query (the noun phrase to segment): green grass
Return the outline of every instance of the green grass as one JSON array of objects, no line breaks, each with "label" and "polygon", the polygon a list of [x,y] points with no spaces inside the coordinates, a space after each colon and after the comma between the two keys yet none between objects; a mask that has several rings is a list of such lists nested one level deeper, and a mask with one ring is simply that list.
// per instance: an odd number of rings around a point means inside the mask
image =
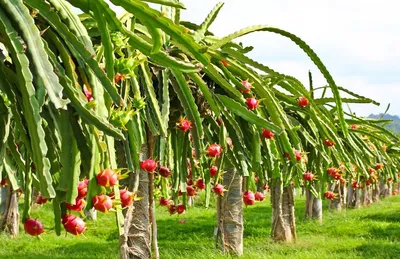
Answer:
[{"label": "green grass", "polygon": [[[325,208],[324,213],[323,225],[303,220],[304,208],[304,200],[298,197],[296,206],[298,239],[296,244],[278,244],[271,241],[269,237],[271,214],[271,208],[268,201],[245,208],[244,258],[349,258],[400,258],[400,196],[389,198],[378,204],[356,210],[349,210],[342,212],[330,212]],[[117,234],[112,213],[106,215],[99,213],[99,220],[95,222],[88,222],[88,229],[85,233],[86,237],[77,237],[70,235],[57,237],[51,227],[53,218],[50,203],[39,209],[33,209],[33,216],[41,220],[48,228],[42,236],[43,241],[27,235],[22,231],[16,239],[11,239],[4,235],[0,235],[0,258],[32,258],[49,259],[63,258],[67,259],[78,258],[92,259],[105,258],[118,258],[118,249]],[[196,259],[227,258],[214,248],[213,233],[215,222],[215,208],[205,209],[200,207],[189,211],[179,216],[170,216],[165,208],[158,208],[157,213],[159,233],[159,245],[161,258],[183,258]],[[185,220],[185,224],[180,224],[178,220]]]}]

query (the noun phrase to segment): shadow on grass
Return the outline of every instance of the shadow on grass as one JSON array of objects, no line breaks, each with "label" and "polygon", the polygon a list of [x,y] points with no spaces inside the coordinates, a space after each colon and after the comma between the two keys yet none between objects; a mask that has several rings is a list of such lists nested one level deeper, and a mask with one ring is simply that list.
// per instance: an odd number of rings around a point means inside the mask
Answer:
[{"label": "shadow on grass", "polygon": [[115,242],[106,243],[86,242],[82,242],[68,246],[63,246],[55,248],[49,251],[50,253],[55,255],[59,255],[59,257],[52,257],[55,258],[84,258],[88,259],[107,258],[118,258],[118,242],[114,241]]},{"label": "shadow on grass", "polygon": [[[251,206],[244,208],[244,237],[258,237],[263,236],[268,237],[270,233],[272,211],[270,206],[260,206],[250,207]],[[267,200],[263,202],[268,202]]]},{"label": "shadow on grass", "polygon": [[[218,254],[218,250],[213,251],[215,247],[213,235],[216,221],[214,217],[210,216],[198,216],[194,218],[186,217],[181,217],[171,216],[171,218],[164,219],[160,219],[157,221],[158,231],[158,241],[161,258],[191,258],[191,255],[195,254],[199,255],[205,252],[208,253],[212,251]],[[182,220],[186,221],[182,224],[178,222]]]},{"label": "shadow on grass", "polygon": [[29,254],[20,255],[20,254],[11,253],[6,257],[0,257],[0,258],[19,259],[84,259],[118,259],[118,243],[114,241],[109,243],[83,242],[78,243],[70,245],[62,244],[58,247],[49,249],[44,252],[41,251],[39,252],[30,251]]},{"label": "shadow on grass", "polygon": [[210,216],[198,216],[194,218],[182,216],[182,217],[171,216],[171,218],[165,219],[157,219],[158,234],[159,240],[167,240],[172,238],[176,241],[185,241],[192,238],[198,238],[201,236],[206,237],[208,236],[212,238],[214,229],[216,222],[215,218]]},{"label": "shadow on grass", "polygon": [[[373,239],[379,239],[388,240],[392,242],[400,242],[400,227],[399,225],[391,224],[390,225],[383,227],[372,227],[370,230],[371,235],[375,238]],[[400,255],[397,257],[400,258]],[[400,250],[400,245],[399,248]]]},{"label": "shadow on grass", "polygon": [[355,248],[356,251],[361,254],[363,258],[400,258],[400,247],[398,243],[396,244],[387,244],[373,243],[369,243],[371,244],[367,244],[361,245]]},{"label": "shadow on grass", "polygon": [[[268,239],[270,235],[271,228],[272,210],[271,205],[269,200],[263,202],[267,203],[267,205],[250,207],[244,208],[244,237],[255,237],[264,236]],[[297,227],[301,229],[303,225],[307,226],[311,224],[315,224],[315,222],[309,219],[305,219],[305,200],[296,200],[295,205],[295,209],[296,223]],[[330,205],[327,201],[323,201],[323,207],[326,211]]]},{"label": "shadow on grass", "polygon": [[400,223],[400,210],[394,210],[396,211],[391,211],[390,214],[386,212],[384,213],[377,213],[371,214],[364,216],[360,217],[363,219],[378,221],[391,222]]},{"label": "shadow on grass", "polygon": [[112,230],[114,231],[110,231],[108,234],[108,235],[105,236],[105,240],[108,242],[112,242],[116,240],[119,240],[118,230]]}]

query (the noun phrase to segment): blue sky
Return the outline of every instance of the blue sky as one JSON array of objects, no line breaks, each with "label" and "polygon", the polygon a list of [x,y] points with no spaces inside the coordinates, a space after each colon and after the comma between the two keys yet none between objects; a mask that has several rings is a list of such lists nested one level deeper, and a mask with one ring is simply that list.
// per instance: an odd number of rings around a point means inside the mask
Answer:
[{"label": "blue sky", "polygon": [[[400,16],[398,12],[400,8],[400,2],[396,0],[375,1],[369,0],[337,0],[333,1],[323,0],[246,0],[227,0],[211,29],[218,36],[224,36],[249,25],[265,24],[284,29],[297,35],[309,44],[319,56],[327,67],[338,85],[345,87],[355,92],[371,98],[381,103],[380,107],[372,105],[352,105],[351,109],[359,115],[366,116],[372,113],[384,112],[388,103],[392,103],[389,113],[400,115],[400,57]],[[313,72],[315,86],[321,86],[326,84],[325,80],[305,54],[291,41],[278,35],[264,32],[249,34],[237,40],[256,48],[249,54],[254,58],[283,73],[290,74],[296,77],[306,85],[308,69]],[[188,9],[182,11],[181,18],[200,24],[209,12],[219,1],[213,0],[182,0]]]},{"label": "blue sky", "polygon": [[[366,105],[352,105],[352,111],[365,116],[371,113],[384,112],[388,103],[391,103],[390,113],[400,115],[400,58],[400,16],[398,12],[400,8],[400,2],[393,0],[377,1],[363,0],[337,0],[333,1],[321,0],[274,0],[230,0],[225,2],[219,16],[211,28],[218,36],[224,36],[249,25],[265,24],[281,28],[291,32],[305,40],[318,54],[333,76],[337,84],[380,102],[382,106]],[[252,44],[255,48],[251,54],[256,59],[279,71],[296,76],[306,84],[308,69],[313,72],[316,85],[325,85],[325,81],[316,68],[296,45],[289,40],[278,35],[259,32],[239,39],[245,44]],[[200,24],[209,11],[219,1],[209,0],[196,1],[192,0],[182,1],[187,7],[187,11],[182,11],[182,17]]]}]

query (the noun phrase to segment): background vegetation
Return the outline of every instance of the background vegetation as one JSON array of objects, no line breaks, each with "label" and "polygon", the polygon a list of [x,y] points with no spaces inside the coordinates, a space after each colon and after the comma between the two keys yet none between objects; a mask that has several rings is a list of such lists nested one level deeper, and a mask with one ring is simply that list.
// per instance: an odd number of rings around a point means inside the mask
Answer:
[{"label": "background vegetation", "polygon": [[392,122],[385,125],[385,128],[395,133],[400,134],[400,120],[399,116],[395,115],[385,114],[379,113],[381,114],[370,114],[368,117],[368,118],[377,119],[381,118],[385,120],[392,120]]}]

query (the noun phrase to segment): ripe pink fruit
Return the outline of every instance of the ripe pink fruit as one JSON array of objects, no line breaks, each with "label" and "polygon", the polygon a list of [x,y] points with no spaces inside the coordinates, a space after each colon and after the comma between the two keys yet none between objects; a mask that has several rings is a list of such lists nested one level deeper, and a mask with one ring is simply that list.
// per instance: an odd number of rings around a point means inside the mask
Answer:
[{"label": "ripe pink fruit", "polygon": [[131,192],[126,189],[123,189],[119,191],[120,193],[120,197],[122,209],[123,208],[130,206],[134,203],[134,193]]},{"label": "ripe pink fruit", "polygon": [[216,157],[222,154],[223,150],[219,144],[211,144],[207,149],[207,155],[210,157]]},{"label": "ripe pink fruit", "polygon": [[160,166],[158,170],[159,174],[163,177],[167,178],[171,176],[171,172],[169,168],[161,166]]},{"label": "ripe pink fruit", "polygon": [[367,185],[365,186],[368,186],[372,184],[372,181],[369,179],[367,179],[365,184]]},{"label": "ripe pink fruit", "polygon": [[290,159],[290,154],[287,152],[284,154],[287,159],[290,160],[291,158]]},{"label": "ripe pink fruit", "polygon": [[0,184],[3,188],[4,187],[7,186],[7,182],[6,178],[2,178]]},{"label": "ripe pink fruit", "polygon": [[296,159],[297,162],[301,161],[302,155],[301,151],[297,150],[294,150],[295,155]]},{"label": "ripe pink fruit", "polygon": [[339,171],[337,168],[331,167],[332,168],[328,168],[327,171],[328,175],[332,176],[336,175]]},{"label": "ripe pink fruit", "polygon": [[78,189],[78,197],[81,198],[85,198],[87,194],[88,189],[87,191],[88,180],[86,179],[84,180],[79,182],[77,189]]},{"label": "ripe pink fruit", "polygon": [[[302,154],[301,151],[297,150],[294,150],[295,157],[297,162],[300,162],[302,158]],[[285,157],[289,160],[291,159],[290,156],[290,154],[289,153],[285,153]]]},{"label": "ripe pink fruit", "polygon": [[178,214],[182,214],[185,210],[185,206],[182,204],[180,204],[176,206],[176,211]]},{"label": "ripe pink fruit", "polygon": [[243,93],[249,93],[251,90],[251,83],[246,80],[242,80],[244,81],[241,81],[241,83],[245,88],[246,89],[241,89],[239,90]]},{"label": "ripe pink fruit", "polygon": [[210,177],[215,177],[217,175],[218,171],[218,167],[214,165],[212,166],[211,166],[209,170],[210,172]]},{"label": "ripe pink fruit", "polygon": [[325,198],[329,199],[330,200],[334,200],[335,196],[335,194],[333,192],[329,191],[328,191],[324,193]]},{"label": "ripe pink fruit", "polygon": [[335,145],[335,142],[334,142],[327,138],[324,139],[324,144],[329,147],[331,147]]},{"label": "ripe pink fruit", "polygon": [[86,204],[84,199],[77,197],[75,200],[75,204],[70,204],[66,202],[65,204],[67,209],[70,210],[76,211],[80,211],[84,208]]},{"label": "ripe pink fruit", "polygon": [[43,198],[41,193],[39,193],[36,199],[35,203],[40,204],[45,204],[48,200],[47,198]]},{"label": "ripe pink fruit", "polygon": [[257,99],[255,98],[247,98],[246,101],[247,106],[249,110],[254,110],[258,107],[259,103]]},{"label": "ripe pink fruit", "polygon": [[226,140],[228,147],[231,148],[233,146],[232,139],[229,137],[227,137]]},{"label": "ripe pink fruit", "polygon": [[115,185],[117,182],[120,176],[111,169],[102,169],[99,174],[96,175],[96,178],[98,185],[106,187],[110,187]]},{"label": "ripe pink fruit", "polygon": [[87,99],[88,103],[89,102],[93,100],[93,97],[92,92],[86,89],[83,89],[84,94]]},{"label": "ripe pink fruit", "polygon": [[189,130],[190,130],[191,126],[191,122],[187,119],[182,117],[180,118],[179,119],[179,120],[177,124],[177,128],[183,132],[185,132]]},{"label": "ripe pink fruit", "polygon": [[306,97],[302,96],[303,97],[299,97],[298,101],[298,105],[302,107],[305,107],[309,105],[309,101]]},{"label": "ripe pink fruit", "polygon": [[359,187],[359,186],[358,182],[354,181],[352,183],[352,188],[355,189]]},{"label": "ripe pink fruit", "polygon": [[262,129],[262,136],[267,139],[271,139],[273,138],[275,134],[271,132],[272,131],[266,129]]},{"label": "ripe pink fruit", "polygon": [[186,188],[187,196],[192,197],[194,196],[196,192],[194,188],[191,186],[187,186]]},{"label": "ripe pink fruit", "polygon": [[351,125],[351,129],[356,130],[360,127],[356,124],[352,124],[354,125]]},{"label": "ripe pink fruit", "polygon": [[174,204],[170,204],[169,206],[168,204],[168,210],[171,215],[175,214],[177,211],[176,210],[176,206]]},{"label": "ripe pink fruit", "polygon": [[151,159],[147,159],[141,162],[140,163],[141,170],[149,173],[153,173],[157,167],[157,163],[153,160]]},{"label": "ripe pink fruit", "polygon": [[205,189],[206,187],[205,182],[204,184],[203,178],[202,180],[201,178],[197,180],[196,183],[196,187],[201,190]]},{"label": "ripe pink fruit", "polygon": [[253,205],[255,202],[255,196],[253,192],[249,190],[243,193],[243,202],[244,202],[246,206]]},{"label": "ripe pink fruit", "polygon": [[44,232],[44,228],[43,224],[35,219],[31,218],[28,218],[24,223],[24,229],[26,233],[33,236],[37,236]]},{"label": "ripe pink fruit", "polygon": [[333,168],[328,168],[327,171],[328,175],[329,175],[335,179],[336,180],[337,180],[341,179],[342,175],[339,173],[339,169],[335,168],[331,167]]},{"label": "ripe pink fruit", "polygon": [[61,219],[62,219],[62,223],[63,225],[69,221],[70,220],[72,220],[76,218],[76,216],[71,214],[67,214],[63,215]]},{"label": "ripe pink fruit", "polygon": [[224,186],[220,184],[218,184],[214,186],[213,191],[218,195],[223,195],[224,190]]},{"label": "ripe pink fruit", "polygon": [[164,198],[165,197],[161,197],[159,200],[160,207],[161,206],[168,206],[169,204],[169,200]]},{"label": "ripe pink fruit", "polygon": [[309,172],[307,172],[303,174],[303,179],[307,181],[313,181],[315,179],[315,175]]},{"label": "ripe pink fruit", "polygon": [[230,65],[229,64],[226,60],[221,60],[220,63],[221,61],[222,65],[226,67]]},{"label": "ripe pink fruit", "polygon": [[219,127],[220,126],[223,124],[223,121],[219,116],[216,120],[216,121]]},{"label": "ripe pink fruit", "polygon": [[122,78],[123,80],[123,75],[118,72],[115,76],[114,81],[116,83],[118,83]]},{"label": "ripe pink fruit", "polygon": [[83,233],[86,229],[86,225],[84,221],[80,218],[73,215],[64,215],[62,218],[62,223],[66,231],[74,235],[78,235]]},{"label": "ripe pink fruit", "polygon": [[95,209],[104,213],[107,213],[110,208],[111,210],[112,206],[112,201],[110,197],[106,195],[102,194],[98,195],[96,195],[92,200],[93,206]]},{"label": "ripe pink fruit", "polygon": [[258,201],[263,201],[265,197],[263,193],[261,192],[256,192],[255,195],[255,200]]},{"label": "ripe pink fruit", "polygon": [[341,184],[345,184],[346,182],[346,180],[342,178],[341,177],[340,182]]},{"label": "ripe pink fruit", "polygon": [[186,183],[187,183],[188,186],[192,186],[194,184],[193,179],[188,179]]},{"label": "ripe pink fruit", "polygon": [[389,182],[391,182],[393,180],[390,176],[387,180]]},{"label": "ripe pink fruit", "polygon": [[333,174],[333,178],[336,180],[340,180],[342,177],[343,176],[339,173],[338,173],[334,175]]},{"label": "ripe pink fruit", "polygon": [[378,163],[375,165],[375,169],[378,170],[382,169],[384,165],[382,164],[384,163]]}]

